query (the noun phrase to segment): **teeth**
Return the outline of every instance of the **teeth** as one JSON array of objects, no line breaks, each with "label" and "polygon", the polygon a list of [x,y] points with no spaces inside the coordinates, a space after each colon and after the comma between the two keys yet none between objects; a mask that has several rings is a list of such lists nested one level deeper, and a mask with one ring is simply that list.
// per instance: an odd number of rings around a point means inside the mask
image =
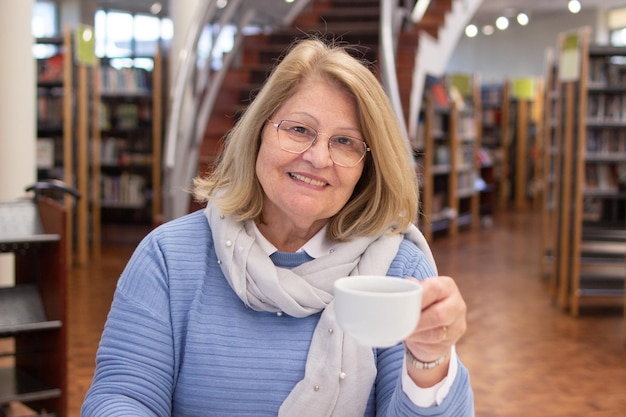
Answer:
[{"label": "teeth", "polygon": [[321,187],[326,185],[326,183],[321,181],[317,180],[297,174],[291,173],[290,174],[291,177],[298,180],[312,185],[319,186]]}]

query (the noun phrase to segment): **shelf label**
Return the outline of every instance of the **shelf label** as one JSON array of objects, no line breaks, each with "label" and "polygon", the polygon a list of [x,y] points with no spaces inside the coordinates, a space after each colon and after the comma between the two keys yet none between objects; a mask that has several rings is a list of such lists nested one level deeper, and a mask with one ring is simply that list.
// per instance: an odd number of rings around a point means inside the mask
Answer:
[{"label": "shelf label", "polygon": [[97,58],[95,52],[95,32],[93,27],[88,25],[79,25],[76,30],[75,39],[76,60],[78,64],[81,64],[89,66],[95,66],[97,63]]},{"label": "shelf label", "polygon": [[468,74],[458,73],[451,75],[450,80],[450,84],[458,89],[459,93],[464,97],[471,97],[472,91],[472,76]]},{"label": "shelf label", "polygon": [[576,81],[580,78],[580,66],[581,58],[580,56],[581,52],[579,46],[579,33],[574,33],[565,37],[563,43],[559,60],[559,80],[563,82]]},{"label": "shelf label", "polygon": [[520,100],[535,100],[535,80],[532,78],[519,78],[512,81],[512,96]]}]

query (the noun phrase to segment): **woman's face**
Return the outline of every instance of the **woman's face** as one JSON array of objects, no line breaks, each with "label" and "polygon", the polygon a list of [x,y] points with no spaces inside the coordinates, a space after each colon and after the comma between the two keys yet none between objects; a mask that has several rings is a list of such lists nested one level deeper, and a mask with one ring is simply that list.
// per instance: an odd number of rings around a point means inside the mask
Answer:
[{"label": "woman's face", "polygon": [[313,77],[304,81],[296,93],[282,104],[271,118],[275,123],[285,120],[300,122],[313,128],[319,132],[316,142],[308,149],[300,154],[290,153],[280,148],[275,125],[268,122],[262,132],[262,140],[256,164],[256,173],[265,193],[263,212],[264,222],[268,224],[283,224],[307,229],[320,228],[345,205],[352,193],[363,171],[364,161],[353,167],[343,167],[335,164],[329,154],[328,142],[331,135],[344,135],[364,139],[360,129],[355,101],[337,83],[318,77]]}]

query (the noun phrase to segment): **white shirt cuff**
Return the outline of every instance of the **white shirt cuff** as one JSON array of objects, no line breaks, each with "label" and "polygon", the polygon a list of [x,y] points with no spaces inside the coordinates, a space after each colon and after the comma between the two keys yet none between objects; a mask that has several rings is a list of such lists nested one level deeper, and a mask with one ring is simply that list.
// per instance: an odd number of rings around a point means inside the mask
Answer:
[{"label": "white shirt cuff", "polygon": [[409,376],[406,366],[406,357],[403,365],[402,376],[402,388],[404,392],[415,405],[425,408],[440,405],[448,394],[456,376],[458,367],[456,351],[454,346],[452,346],[448,371],[447,376],[441,381],[432,387],[426,388],[418,387]]}]

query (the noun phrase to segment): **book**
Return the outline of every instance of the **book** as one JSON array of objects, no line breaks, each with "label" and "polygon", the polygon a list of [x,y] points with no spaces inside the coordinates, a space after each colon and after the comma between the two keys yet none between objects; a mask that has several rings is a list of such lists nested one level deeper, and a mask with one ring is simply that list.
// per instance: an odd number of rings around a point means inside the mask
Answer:
[{"label": "book", "polygon": [[38,169],[51,169],[54,165],[54,140],[51,138],[38,138],[36,146],[36,163]]}]

